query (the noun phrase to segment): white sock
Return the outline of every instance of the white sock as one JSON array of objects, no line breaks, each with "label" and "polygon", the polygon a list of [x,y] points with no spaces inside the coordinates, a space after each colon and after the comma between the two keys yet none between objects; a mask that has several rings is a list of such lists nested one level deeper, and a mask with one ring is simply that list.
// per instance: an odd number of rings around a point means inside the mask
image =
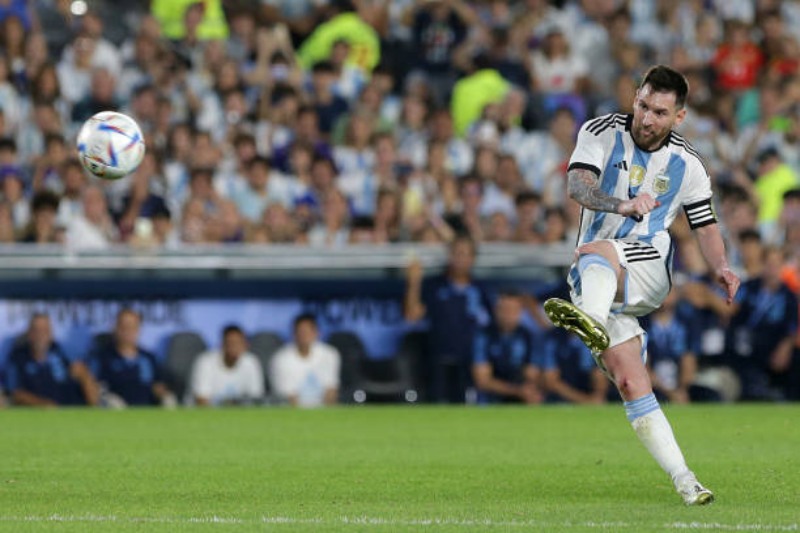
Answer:
[{"label": "white sock", "polygon": [[581,255],[578,261],[578,271],[580,275],[582,287],[591,289],[582,291],[582,302],[581,309],[605,326],[607,322],[609,313],[617,291],[617,277],[613,268],[607,259],[598,254]]},{"label": "white sock", "polygon": [[676,441],[671,427],[659,405],[654,394],[651,393],[645,396],[629,402],[624,403],[627,416],[639,439],[665,472],[670,475],[673,481],[679,476],[689,471],[682,453]]}]

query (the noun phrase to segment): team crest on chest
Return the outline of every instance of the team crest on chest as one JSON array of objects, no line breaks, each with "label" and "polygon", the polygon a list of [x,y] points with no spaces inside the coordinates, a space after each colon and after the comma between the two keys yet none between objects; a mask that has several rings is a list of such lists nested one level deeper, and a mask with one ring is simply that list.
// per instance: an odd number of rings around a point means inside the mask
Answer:
[{"label": "team crest on chest", "polygon": [[670,185],[670,180],[669,176],[663,173],[661,173],[656,176],[653,187],[655,192],[658,194],[662,194],[666,193],[669,189]]},{"label": "team crest on chest", "polygon": [[636,165],[632,165],[629,176],[630,184],[631,186],[638,187],[643,183],[645,175],[645,170],[642,166]]}]

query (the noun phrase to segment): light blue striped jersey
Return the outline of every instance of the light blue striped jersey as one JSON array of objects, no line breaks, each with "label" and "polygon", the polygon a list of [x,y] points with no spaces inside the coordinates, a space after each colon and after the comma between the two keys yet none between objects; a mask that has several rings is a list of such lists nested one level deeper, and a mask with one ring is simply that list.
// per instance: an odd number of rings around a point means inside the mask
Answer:
[{"label": "light blue striped jersey", "polygon": [[671,244],[667,230],[677,216],[679,208],[684,207],[692,229],[716,222],[710,203],[712,193],[709,177],[696,151],[681,135],[672,131],[661,147],[653,151],[646,151],[636,145],[631,134],[632,115],[610,114],[587,121],[580,130],[575,149],[570,160],[569,169],[580,168],[591,170],[599,176],[600,188],[604,193],[623,199],[629,199],[646,192],[658,200],[660,205],[640,220],[611,213],[599,212],[584,208],[582,212],[578,244],[604,239],[640,240],[652,244],[664,258],[668,256]]}]

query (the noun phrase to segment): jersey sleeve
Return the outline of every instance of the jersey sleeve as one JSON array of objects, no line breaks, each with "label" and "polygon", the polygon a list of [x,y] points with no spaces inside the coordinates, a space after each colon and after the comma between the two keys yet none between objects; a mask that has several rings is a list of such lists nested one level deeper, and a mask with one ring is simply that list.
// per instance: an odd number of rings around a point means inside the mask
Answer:
[{"label": "jersey sleeve", "polygon": [[472,364],[481,364],[488,363],[487,351],[488,349],[488,340],[487,335],[483,332],[478,332],[473,339],[473,355]]},{"label": "jersey sleeve", "polygon": [[592,121],[587,121],[581,128],[578,135],[576,145],[569,162],[568,170],[579,169],[583,169],[591,171],[600,176],[604,161],[604,136],[601,134],[597,134],[592,131],[592,125],[603,118]]},{"label": "jersey sleeve", "polygon": [[718,222],[712,206],[712,199],[711,180],[700,160],[695,158],[690,158],[686,171],[686,177],[682,193],[681,202],[692,230]]}]

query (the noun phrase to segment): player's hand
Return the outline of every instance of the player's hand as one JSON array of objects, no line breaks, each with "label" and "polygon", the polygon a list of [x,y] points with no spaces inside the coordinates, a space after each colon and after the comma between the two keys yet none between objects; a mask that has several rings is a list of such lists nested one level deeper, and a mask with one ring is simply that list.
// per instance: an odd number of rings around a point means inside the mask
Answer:
[{"label": "player's hand", "polygon": [[654,210],[656,207],[660,206],[660,203],[648,193],[643,193],[631,199],[622,201],[618,207],[618,214],[625,216],[640,217]]},{"label": "player's hand", "polygon": [[727,267],[719,269],[716,273],[716,282],[727,292],[727,298],[726,300],[728,305],[732,304],[736,294],[740,285],[740,278]]}]

